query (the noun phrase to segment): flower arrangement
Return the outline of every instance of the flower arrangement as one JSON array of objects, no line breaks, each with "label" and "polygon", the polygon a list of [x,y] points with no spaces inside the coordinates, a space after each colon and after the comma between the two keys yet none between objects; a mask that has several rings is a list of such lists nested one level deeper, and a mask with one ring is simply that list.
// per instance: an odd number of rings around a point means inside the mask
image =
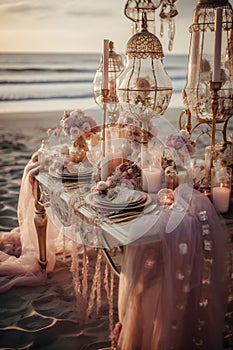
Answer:
[{"label": "flower arrangement", "polygon": [[113,175],[116,179],[121,180],[127,180],[136,188],[140,187],[139,186],[139,181],[141,177],[141,168],[134,162],[130,160],[128,160],[121,164],[116,167],[114,175]]},{"label": "flower arrangement", "polygon": [[77,109],[70,112],[65,111],[60,121],[59,125],[55,128],[48,131],[48,135],[51,135],[53,131],[59,139],[61,144],[63,141],[62,137],[65,135],[69,137],[72,143],[72,144],[69,148],[68,154],[71,161],[76,163],[80,162],[85,158],[88,148],[86,140],[92,140],[99,137],[95,134],[101,129],[97,125],[95,120],[91,117],[87,115],[81,110]]},{"label": "flower arrangement", "polygon": [[116,184],[120,183],[130,188],[134,189],[141,189],[141,169],[135,162],[128,160],[121,164],[116,167],[115,171],[112,176],[109,176],[106,181],[100,181],[97,183],[96,190],[99,194],[107,195],[114,192],[113,189],[118,185]]},{"label": "flower arrangement", "polygon": [[186,130],[182,130],[178,133],[174,134],[168,134],[166,138],[165,145],[170,148],[172,148],[176,151],[181,155],[185,156],[189,155],[193,155],[195,152],[195,142],[191,141],[190,136],[190,135]]},{"label": "flower arrangement", "polygon": [[62,118],[60,122],[60,124],[65,134],[70,137],[72,141],[78,140],[82,135],[85,139],[86,138],[90,137],[92,132],[95,132],[97,126],[96,122],[92,117],[85,115],[85,113],[81,110],[78,109],[71,112],[69,112],[65,111]]},{"label": "flower arrangement", "polygon": [[[126,133],[126,138],[130,139],[130,140],[139,142],[139,144],[142,140],[143,133],[142,126],[142,122],[138,119],[135,117],[131,115],[125,115],[119,117],[118,122],[123,129],[125,129]],[[148,133],[147,131],[148,136],[148,140],[152,139],[152,138],[157,136],[158,132],[158,128],[150,121],[149,120],[148,127]]]}]

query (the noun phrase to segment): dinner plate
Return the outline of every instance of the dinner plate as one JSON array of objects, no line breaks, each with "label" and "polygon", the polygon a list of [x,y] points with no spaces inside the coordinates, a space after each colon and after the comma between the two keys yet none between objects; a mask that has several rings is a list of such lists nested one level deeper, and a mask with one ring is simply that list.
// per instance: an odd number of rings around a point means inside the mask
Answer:
[{"label": "dinner plate", "polygon": [[115,198],[111,200],[107,199],[106,196],[100,195],[97,193],[94,194],[93,199],[95,202],[104,206],[118,207],[127,206],[133,206],[145,201],[146,199],[146,193],[139,191],[128,189],[123,189],[125,190],[120,190],[119,193],[116,198]]},{"label": "dinner plate", "polygon": [[71,173],[66,170],[68,169],[64,169],[62,172],[62,174],[51,169],[50,168],[49,173],[50,175],[59,179],[69,180],[80,181],[87,181],[91,179],[93,170],[92,168],[88,168],[78,173]]},{"label": "dinner plate", "polygon": [[139,209],[144,207],[151,203],[152,199],[150,195],[146,193],[145,194],[145,200],[138,203],[124,203],[120,205],[114,206],[111,205],[111,202],[108,202],[104,204],[99,203],[94,200],[94,197],[95,193],[89,193],[85,198],[86,203],[91,206],[94,207],[111,211],[115,210],[132,209]]},{"label": "dinner plate", "polygon": [[65,168],[63,171],[62,176],[65,177],[63,176],[72,177],[83,177],[91,175],[93,171],[93,168],[89,168],[83,169],[78,172],[74,173],[75,172],[69,172],[68,169]]}]

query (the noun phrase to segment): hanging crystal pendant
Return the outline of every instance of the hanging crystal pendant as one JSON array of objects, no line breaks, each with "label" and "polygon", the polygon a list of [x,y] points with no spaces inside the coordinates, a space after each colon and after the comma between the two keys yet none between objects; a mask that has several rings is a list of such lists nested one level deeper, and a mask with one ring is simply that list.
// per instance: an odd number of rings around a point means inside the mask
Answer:
[{"label": "hanging crystal pendant", "polygon": [[155,34],[156,33],[155,22],[155,11],[161,6],[161,10],[159,15],[161,19],[160,28],[160,36],[163,37],[164,33],[164,23],[168,24],[168,33],[169,41],[168,48],[170,52],[173,48],[173,44],[175,33],[175,23],[174,19],[178,12],[175,5],[176,0],[128,0],[125,6],[124,11],[125,16],[130,19],[133,23],[133,34],[137,33],[140,29],[142,24],[141,20],[142,18],[142,13],[146,13],[147,19],[148,31],[149,31]]},{"label": "hanging crystal pendant", "polygon": [[160,23],[160,36],[163,37],[164,33],[164,28],[163,21],[161,18]]},{"label": "hanging crystal pendant", "polygon": [[160,34],[162,38],[164,34],[164,22],[166,22],[168,27],[168,40],[169,38],[168,49],[170,51],[172,51],[175,34],[175,19],[174,19],[178,14],[178,12],[175,5],[176,0],[164,0],[163,2],[161,11],[159,15],[161,19],[161,21]]}]

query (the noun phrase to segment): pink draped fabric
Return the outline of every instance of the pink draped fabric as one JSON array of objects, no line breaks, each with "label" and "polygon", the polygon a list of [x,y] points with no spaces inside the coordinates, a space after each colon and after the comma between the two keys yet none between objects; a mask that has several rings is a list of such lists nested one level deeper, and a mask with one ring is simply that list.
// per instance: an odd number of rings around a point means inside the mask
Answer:
[{"label": "pink draped fabric", "polygon": [[[39,171],[39,164],[32,160],[30,160],[24,171],[22,179],[18,202],[18,219],[19,227],[13,230],[12,234],[19,235],[19,239],[21,243],[22,249],[20,257],[18,258],[12,255],[2,254],[2,260],[0,266],[0,293],[5,292],[13,286],[18,285],[31,285],[40,284],[46,281],[47,275],[48,272],[53,271],[56,260],[56,252],[62,247],[62,239],[57,230],[53,225],[50,220],[48,220],[47,231],[47,262],[48,262],[46,271],[42,271],[38,262],[39,258],[38,244],[37,235],[34,223],[34,213],[35,209],[34,202],[34,198],[32,194],[32,186],[31,182],[34,173]],[[1,233],[1,240],[8,239],[8,236],[12,233]]]},{"label": "pink draped fabric", "polygon": [[170,349],[187,350],[197,349],[208,350],[221,350],[223,346],[224,319],[227,306],[227,292],[229,277],[227,272],[228,240],[227,232],[214,208],[209,200],[197,191],[192,192],[191,201],[185,184],[176,193],[176,200],[182,199],[182,203],[186,202],[188,210],[182,220],[174,230],[166,234],[172,210],[164,210],[158,223],[146,234],[151,236],[158,232],[160,236],[160,241],[147,243],[142,240],[130,245],[125,248],[124,258],[120,277],[118,307],[119,311],[119,320],[122,325],[117,348],[121,350],[166,350]]}]

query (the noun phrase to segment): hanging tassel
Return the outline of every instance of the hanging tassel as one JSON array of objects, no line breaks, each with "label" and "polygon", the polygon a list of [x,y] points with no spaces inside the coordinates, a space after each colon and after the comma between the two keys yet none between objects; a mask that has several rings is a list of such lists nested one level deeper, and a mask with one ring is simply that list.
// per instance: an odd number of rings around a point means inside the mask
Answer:
[{"label": "hanging tassel", "polygon": [[85,325],[87,322],[87,314],[88,296],[88,277],[89,263],[89,259],[88,259],[86,246],[84,246],[83,257],[83,261],[82,274],[83,278],[82,283],[82,300],[81,317],[82,323]]},{"label": "hanging tassel", "polygon": [[106,292],[108,304],[109,306],[109,324],[110,332],[112,332],[113,328],[113,317],[114,299],[114,276],[114,271],[110,268],[108,264],[106,264],[105,269],[104,284]]},{"label": "hanging tassel", "polygon": [[72,274],[74,290],[75,298],[76,296],[77,305],[79,308],[79,301],[81,293],[81,288],[79,272],[79,263],[80,265],[79,257],[77,253],[77,244],[76,242],[72,242],[72,259],[71,266],[70,270]]},{"label": "hanging tassel", "polygon": [[101,299],[101,261],[102,257],[101,252],[102,251],[98,250],[96,261],[95,273],[94,273],[92,286],[91,289],[90,297],[88,305],[88,317],[89,317],[94,307],[95,303],[95,298],[97,299],[96,304],[96,311],[98,315],[100,310],[102,300]]},{"label": "hanging tassel", "polygon": [[78,252],[78,244],[73,241],[72,248],[72,261],[70,270],[73,278],[74,292],[76,298],[79,318],[81,326],[85,326],[87,322],[87,310],[88,290],[88,269],[89,263],[87,254],[86,247],[83,248],[83,253],[82,258]]}]

